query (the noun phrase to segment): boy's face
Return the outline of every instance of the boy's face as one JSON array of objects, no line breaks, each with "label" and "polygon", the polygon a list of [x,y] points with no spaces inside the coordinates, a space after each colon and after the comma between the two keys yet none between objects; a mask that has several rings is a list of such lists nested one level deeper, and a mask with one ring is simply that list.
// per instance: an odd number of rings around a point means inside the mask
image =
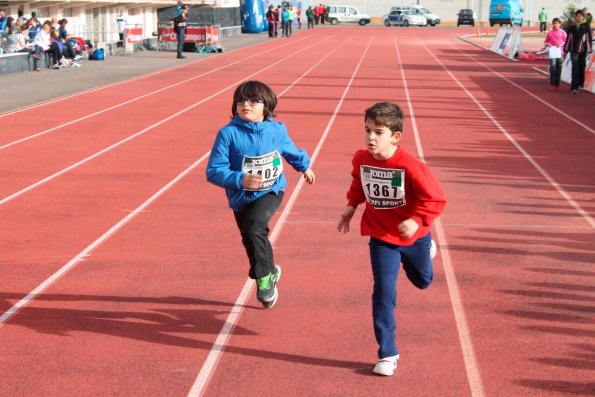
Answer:
[{"label": "boy's face", "polygon": [[390,158],[394,153],[396,149],[396,143],[400,140],[401,132],[392,132],[388,127],[381,125],[377,125],[374,120],[368,119],[365,124],[365,142],[369,153],[377,160],[384,160]]},{"label": "boy's face", "polygon": [[262,122],[264,119],[264,105],[263,101],[259,98],[239,98],[236,102],[237,109],[237,113],[242,120],[250,122]]},{"label": "boy's face", "polygon": [[553,29],[559,29],[560,27],[560,23],[558,22],[554,22],[552,26],[553,26]]}]

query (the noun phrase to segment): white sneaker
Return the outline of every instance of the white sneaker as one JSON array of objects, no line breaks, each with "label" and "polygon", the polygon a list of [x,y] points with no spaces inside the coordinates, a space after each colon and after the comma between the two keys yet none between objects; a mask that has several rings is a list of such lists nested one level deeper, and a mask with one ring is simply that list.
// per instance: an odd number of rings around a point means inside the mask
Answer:
[{"label": "white sneaker", "polygon": [[77,68],[81,66],[81,64],[76,62],[72,62],[71,67],[76,68]]},{"label": "white sneaker", "polygon": [[77,55],[74,57],[74,61],[76,61],[84,57],[81,55]]},{"label": "white sneaker", "polygon": [[397,366],[399,358],[399,354],[395,356],[393,356],[380,359],[373,369],[374,373],[385,376],[392,376]]},{"label": "white sneaker", "polygon": [[431,259],[434,259],[437,253],[437,247],[435,242],[432,238],[431,242],[430,251],[430,255]]}]

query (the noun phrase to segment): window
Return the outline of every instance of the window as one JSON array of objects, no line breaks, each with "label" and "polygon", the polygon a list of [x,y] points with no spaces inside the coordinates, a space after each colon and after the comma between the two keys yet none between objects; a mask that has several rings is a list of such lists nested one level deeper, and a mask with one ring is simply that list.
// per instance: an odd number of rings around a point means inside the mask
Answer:
[{"label": "window", "polygon": [[349,14],[353,15],[357,15],[357,11],[353,8],[349,7]]},{"label": "window", "polygon": [[347,13],[346,12],[346,7],[342,6],[338,6],[340,7],[337,7],[337,12],[341,14]]}]

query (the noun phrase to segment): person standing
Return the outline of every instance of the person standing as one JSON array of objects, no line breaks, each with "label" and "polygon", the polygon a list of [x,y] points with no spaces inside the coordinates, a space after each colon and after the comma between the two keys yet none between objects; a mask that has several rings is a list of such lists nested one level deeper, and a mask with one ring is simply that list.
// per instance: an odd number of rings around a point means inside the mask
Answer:
[{"label": "person standing", "polygon": [[125,30],[126,29],[127,21],[124,15],[124,10],[120,10],[118,15],[115,21],[117,31],[118,31],[119,37],[119,41],[123,43]]},{"label": "person standing", "polygon": [[396,326],[395,313],[397,294],[397,276],[402,262],[406,277],[416,287],[424,290],[433,282],[433,258],[436,254],[436,245],[431,236],[431,224],[443,211],[446,205],[446,199],[438,182],[427,165],[398,144],[402,136],[404,113],[400,107],[390,102],[380,102],[365,110],[365,147],[357,151],[352,160],[351,185],[347,193],[347,205],[337,226],[338,232],[349,233],[351,220],[358,206],[365,203],[365,208],[361,220],[361,235],[370,237],[369,248],[373,280],[372,310],[375,337],[378,344],[378,362],[372,371],[378,375],[391,376],[397,367],[399,356],[396,340]]},{"label": "person standing", "polygon": [[183,59],[187,57],[183,55],[184,42],[187,25],[187,14],[188,8],[186,5],[182,5],[181,13],[174,18],[174,31],[177,36],[177,59]]},{"label": "person standing", "polygon": [[281,204],[287,184],[284,172],[284,161],[288,163],[293,169],[301,173],[308,184],[315,183],[315,175],[310,166],[310,158],[305,150],[297,148],[288,133],[287,128],[284,124],[273,119],[278,100],[271,88],[259,81],[247,81],[240,84],[234,92],[231,107],[233,119],[219,131],[214,142],[206,169],[207,181],[225,189],[228,205],[232,210],[249,262],[249,277],[257,282],[257,300],[267,309],[274,306],[278,297],[277,285],[281,276],[281,267],[274,262],[273,248],[269,240],[269,222]]},{"label": "person standing", "polygon": [[298,25],[298,29],[301,29],[302,26],[301,21],[302,11],[301,4],[300,2],[296,11],[296,16]]},{"label": "person standing", "polygon": [[550,83],[549,90],[559,90],[562,66],[562,49],[566,41],[567,33],[561,28],[561,22],[559,18],[554,18],[552,21],[552,29],[548,32],[544,42],[545,47],[548,49],[549,67],[550,77],[549,81]]},{"label": "person standing", "polygon": [[592,36],[590,28],[586,21],[582,10],[575,11],[575,22],[571,23],[567,32],[567,36],[563,51],[570,54],[572,67],[571,88],[571,93],[575,95],[584,91],[584,81],[585,75],[587,54],[592,52]]},{"label": "person standing", "polygon": [[313,8],[312,10],[312,6],[309,6],[307,10],[306,9],[307,25],[308,29],[312,29],[314,28],[315,14]]},{"label": "person standing", "polygon": [[289,7],[285,7],[281,13],[282,25],[282,36],[289,37],[291,36],[291,13],[288,8]]},{"label": "person standing", "polygon": [[540,24],[540,33],[546,33],[547,27],[547,13],[545,9],[545,7],[542,7],[541,11],[539,12],[538,17]]},{"label": "person standing", "polygon": [[269,38],[273,38],[274,36],[274,6],[270,5],[265,15],[266,18],[268,23],[268,34]]}]

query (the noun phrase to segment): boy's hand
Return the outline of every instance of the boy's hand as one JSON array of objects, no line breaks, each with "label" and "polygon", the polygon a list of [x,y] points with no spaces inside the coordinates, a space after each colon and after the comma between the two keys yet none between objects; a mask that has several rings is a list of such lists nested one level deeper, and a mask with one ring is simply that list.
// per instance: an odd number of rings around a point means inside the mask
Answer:
[{"label": "boy's hand", "polygon": [[350,221],[353,216],[355,212],[355,208],[351,207],[352,206],[347,206],[341,216],[341,219],[337,227],[338,232],[348,233],[349,229]]},{"label": "boy's hand", "polygon": [[414,219],[409,218],[400,223],[397,227],[400,235],[404,238],[407,239],[411,238],[416,233],[419,228],[419,226],[416,221],[412,220]]},{"label": "boy's hand", "polygon": [[304,172],[303,171],[304,178],[308,184],[313,184],[315,181],[315,176],[314,172],[310,169],[309,169]]},{"label": "boy's hand", "polygon": [[261,187],[262,183],[262,178],[260,175],[256,174],[245,174],[243,178],[242,183],[243,188],[248,189],[258,189]]}]

